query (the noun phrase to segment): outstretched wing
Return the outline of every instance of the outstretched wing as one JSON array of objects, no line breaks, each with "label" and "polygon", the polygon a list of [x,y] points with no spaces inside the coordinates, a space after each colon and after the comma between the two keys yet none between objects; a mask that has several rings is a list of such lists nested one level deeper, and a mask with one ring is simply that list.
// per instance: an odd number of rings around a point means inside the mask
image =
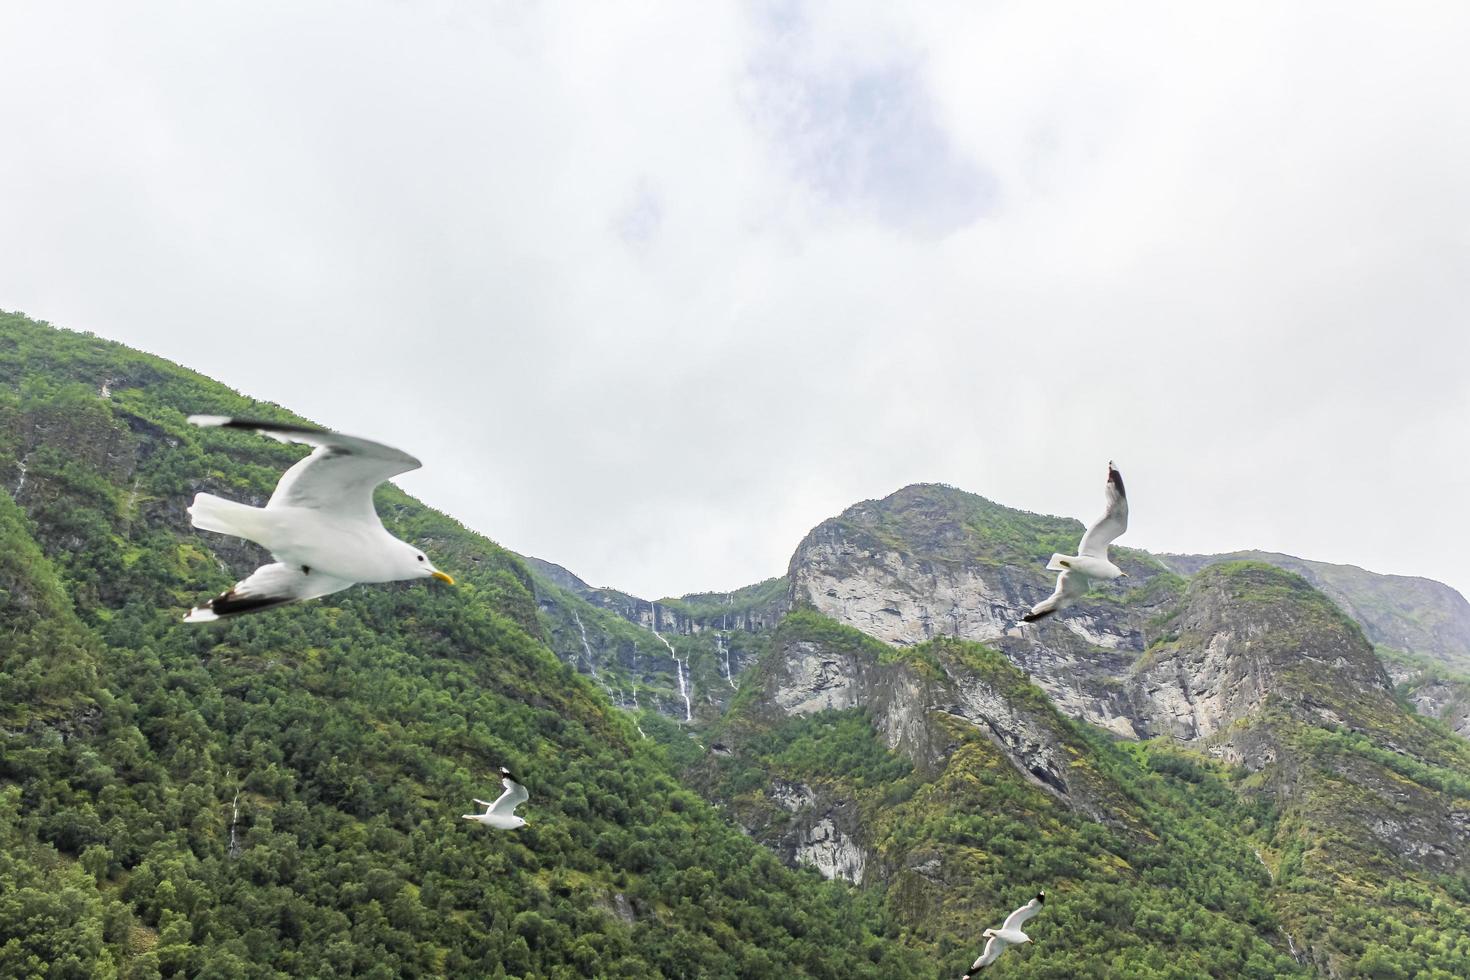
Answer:
[{"label": "outstretched wing", "polygon": [[379,484],[396,475],[419,468],[422,464],[416,458],[386,445],[313,427],[212,416],[195,415],[188,420],[197,425],[252,430],[283,442],[303,443],[315,447],[312,453],[289,468],[280,479],[267,507],[296,507],[326,511],[356,520],[377,520],[372,493]]},{"label": "outstretched wing", "polygon": [[1128,519],[1128,506],[1125,489],[1121,475],[1109,461],[1106,489],[1106,510],[1103,516],[1087,529],[1078,548],[1078,555],[1096,557],[1106,559],[1108,545],[1126,531]]},{"label": "outstretched wing", "polygon": [[183,619],[187,623],[208,622],[240,614],[259,611],[330,594],[348,588],[354,583],[316,572],[307,573],[300,568],[280,563],[272,563],[261,567],[230,589],[194,609]]},{"label": "outstretched wing", "polygon": [[1001,931],[1007,931],[1017,929],[1034,916],[1040,911],[1046,898],[1043,891],[1025,905],[1012,912],[1003,923]]},{"label": "outstretched wing", "polygon": [[[989,965],[1008,947],[1008,943],[996,936],[990,936],[983,952],[974,962],[970,968],[972,973]],[[963,980],[969,980],[968,973]]]},{"label": "outstretched wing", "polygon": [[525,787],[508,776],[504,776],[502,780],[504,791],[488,808],[486,813],[504,817],[512,817],[516,808],[527,800],[529,795]]},{"label": "outstretched wing", "polygon": [[1070,605],[1087,592],[1089,586],[1087,578],[1067,568],[1059,573],[1053,594],[1034,606],[1021,618],[1025,622],[1034,622],[1058,611]]}]

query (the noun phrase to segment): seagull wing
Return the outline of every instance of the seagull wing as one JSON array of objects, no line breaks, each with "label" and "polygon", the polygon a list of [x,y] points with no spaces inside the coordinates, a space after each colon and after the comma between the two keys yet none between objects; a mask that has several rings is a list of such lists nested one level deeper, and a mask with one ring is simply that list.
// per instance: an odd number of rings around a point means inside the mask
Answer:
[{"label": "seagull wing", "polygon": [[312,427],[222,417],[196,415],[189,418],[195,425],[253,430],[283,442],[303,443],[315,447],[312,453],[289,468],[280,480],[266,508],[291,507],[329,511],[352,519],[377,521],[372,492],[379,484],[392,477],[418,468],[422,465],[418,459],[389,446]]},{"label": "seagull wing", "polygon": [[1078,556],[1090,556],[1106,559],[1108,545],[1126,531],[1128,519],[1128,505],[1123,480],[1110,461],[1106,489],[1106,512],[1085,532],[1078,549]]},{"label": "seagull wing", "polygon": [[1056,586],[1052,595],[1034,606],[1022,618],[1024,622],[1034,622],[1072,604],[1088,591],[1088,581],[1086,577],[1067,568],[1058,575]]},{"label": "seagull wing", "polygon": [[996,936],[991,936],[988,940],[983,952],[970,967],[971,972],[984,968],[994,961],[1010,944]]},{"label": "seagull wing", "polygon": [[1040,911],[1045,900],[1044,893],[1039,893],[1035,898],[1010,914],[1003,923],[1000,931],[1007,931],[1020,928],[1024,923],[1036,915]]},{"label": "seagull wing", "polygon": [[493,814],[503,817],[512,817],[516,808],[527,800],[529,795],[525,787],[509,777],[505,777],[501,780],[505,790],[487,809],[487,814]]},{"label": "seagull wing", "polygon": [[300,568],[280,563],[272,563],[261,567],[227,591],[192,610],[185,618],[184,622],[208,622],[240,614],[259,611],[326,595],[348,588],[354,583],[317,572],[307,573]]}]

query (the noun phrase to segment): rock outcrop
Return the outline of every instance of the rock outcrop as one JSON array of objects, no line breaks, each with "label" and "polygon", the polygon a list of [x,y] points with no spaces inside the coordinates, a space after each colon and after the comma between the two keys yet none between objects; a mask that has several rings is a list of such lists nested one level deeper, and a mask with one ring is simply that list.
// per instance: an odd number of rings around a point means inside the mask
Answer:
[{"label": "rock outcrop", "polygon": [[1421,577],[1379,574],[1354,566],[1312,561],[1272,552],[1244,551],[1219,555],[1157,555],[1158,559],[1180,574],[1191,575],[1210,565],[1239,560],[1259,561],[1299,574],[1361,626],[1373,644],[1421,656],[1462,672],[1470,672],[1470,603],[1452,587]]}]

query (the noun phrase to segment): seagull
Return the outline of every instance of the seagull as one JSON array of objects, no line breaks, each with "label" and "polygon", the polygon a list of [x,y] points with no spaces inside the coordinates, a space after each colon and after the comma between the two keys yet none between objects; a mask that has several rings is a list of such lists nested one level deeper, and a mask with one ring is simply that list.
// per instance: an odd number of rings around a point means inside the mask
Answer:
[{"label": "seagull", "polygon": [[1032,900],[1009,915],[999,930],[985,929],[983,934],[988,940],[984,951],[974,962],[962,980],[971,980],[972,974],[993,963],[1007,947],[1033,941],[1019,927],[1038,913],[1045,901],[1045,891],[1040,891]]},{"label": "seagull", "polygon": [[375,583],[429,577],[453,584],[453,578],[435,568],[417,548],[387,533],[373,504],[373,490],[388,478],[421,467],[419,460],[389,446],[312,427],[197,414],[188,420],[198,426],[253,430],[283,442],[305,443],[315,450],[285,471],[267,505],[261,509],[200,492],[188,510],[195,528],[246,538],[267,548],[275,558],[224,593],[195,608],[185,617],[184,622],[206,622],[324,596],[363,582]]},{"label": "seagull", "polygon": [[514,814],[515,809],[527,800],[529,795],[525,787],[515,780],[508,769],[501,767],[499,771],[502,777],[503,793],[493,803],[475,799],[475,803],[486,808],[485,813],[461,815],[463,819],[480,822],[486,826],[506,830],[515,829],[525,825],[527,821]]},{"label": "seagull", "polygon": [[1077,556],[1053,555],[1046,569],[1060,572],[1053,595],[1032,607],[1023,617],[1023,622],[1034,622],[1071,605],[1089,590],[1089,579],[1114,579],[1128,575],[1107,558],[1108,545],[1127,529],[1128,507],[1122,476],[1109,461],[1106,486],[1106,512],[1085,533],[1079,545]]}]

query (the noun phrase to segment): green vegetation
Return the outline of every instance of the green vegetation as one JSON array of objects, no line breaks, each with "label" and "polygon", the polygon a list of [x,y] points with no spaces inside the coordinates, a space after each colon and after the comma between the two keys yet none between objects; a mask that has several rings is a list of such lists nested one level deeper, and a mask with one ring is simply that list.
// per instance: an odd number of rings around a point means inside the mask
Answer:
[{"label": "green vegetation", "polygon": [[785,602],[789,585],[787,579],[783,576],[771,578],[729,593],[698,593],[658,600],[659,606],[678,612],[692,619],[711,624],[725,617],[734,617],[750,611],[777,607]]},{"label": "green vegetation", "polygon": [[[291,417],[183,370],[121,347],[0,316],[0,515],[0,690],[0,974],[7,977],[578,976],[638,977],[915,976],[912,955],[884,940],[878,909],[839,887],[787,869],[679,783],[657,728],[648,740],[545,647],[528,573],[515,557],[388,487],[378,502],[392,531],[424,545],[462,584],[452,589],[406,584],[354,589],[330,599],[202,628],[178,622],[188,604],[231,582],[262,556],[252,546],[189,529],[182,509],[197,489],[260,500],[299,450],[243,433],[198,430],[183,420],[192,411]],[[458,819],[473,797],[495,792],[495,765],[517,768],[532,793],[521,832],[493,835]]]},{"label": "green vegetation", "polygon": [[[522,561],[389,486],[377,498],[389,530],[422,545],[461,585],[359,587],[322,601],[202,628],[178,622],[188,605],[233,581],[263,557],[252,545],[190,529],[183,508],[199,489],[259,501],[301,449],[184,422],[191,411],[295,418],[151,356],[0,313],[0,698],[0,977],[955,977],[980,948],[980,931],[1043,887],[1050,901],[1029,930],[1037,944],[1006,954],[997,977],[1464,977],[1470,958],[1470,875],[1442,827],[1470,822],[1470,744],[1395,703],[1357,626],[1302,579],[1252,562],[1213,568],[1186,582],[1140,551],[1119,556],[1151,571],[1141,585],[1103,599],[1148,626],[1151,661],[1194,652],[1231,629],[1234,661],[1273,684],[1272,697],[1200,748],[1264,761],[1251,773],[1167,742],[1124,743],[1069,718],[998,649],[948,638],[897,649],[806,609],[792,610],[773,630],[728,635],[737,663],[754,663],[733,692],[711,631],[667,637],[694,672],[696,725],[615,710],[637,684],[643,706],[678,698],[667,648],[645,630],[528,570]],[[1075,546],[1080,524],[1015,511],[947,488],[919,486],[844,513],[844,529],[938,561],[1029,562]],[[865,707],[787,717],[768,696],[788,654],[859,664]],[[824,817],[864,854],[864,883],[856,889],[780,863]],[[532,792],[522,831],[491,834],[458,819],[472,797],[495,793],[494,766],[516,768]],[[772,616],[785,600],[784,578],[733,593],[659,601],[661,612],[706,623],[730,611]],[[600,675],[591,677],[579,619]]]},{"label": "green vegetation", "polygon": [[1055,551],[1071,553],[1085,528],[1077,521],[1039,515],[998,505],[982,497],[939,484],[918,484],[906,487],[884,499],[880,507],[869,501],[850,508],[831,522],[860,534],[869,534],[888,547],[903,552],[920,550],[938,560],[974,560],[1007,563],[1047,558]]},{"label": "green vegetation", "polygon": [[874,885],[905,942],[927,953],[944,977],[965,966],[978,950],[977,932],[1044,887],[1049,893],[1045,915],[1032,923],[1036,946],[1009,954],[1005,976],[1265,977],[1309,975],[1289,957],[1270,907],[1270,877],[1248,842],[1268,832],[1274,818],[1269,802],[1238,796],[1229,773],[1212,763],[1161,745],[1119,745],[1093,728],[1068,721],[999,651],[946,637],[900,651],[808,610],[796,610],[783,621],[755,676],[775,676],[784,650],[815,643],[829,656],[855,657],[884,674],[870,683],[898,685],[903,674],[935,686],[932,696],[947,704],[947,683],[981,684],[998,694],[1063,755],[1072,792],[1108,802],[1111,816],[1100,822],[1019,772],[986,730],[945,711],[930,711],[922,722],[946,751],[925,772],[887,748],[880,732],[886,719],[858,708],[779,719],[745,694],[732,708],[727,730],[735,753],[705,762],[701,780],[756,836],[777,848],[789,847],[804,817],[770,794],[778,783],[810,788],[817,812],[858,813],[858,844],[888,880]]}]

